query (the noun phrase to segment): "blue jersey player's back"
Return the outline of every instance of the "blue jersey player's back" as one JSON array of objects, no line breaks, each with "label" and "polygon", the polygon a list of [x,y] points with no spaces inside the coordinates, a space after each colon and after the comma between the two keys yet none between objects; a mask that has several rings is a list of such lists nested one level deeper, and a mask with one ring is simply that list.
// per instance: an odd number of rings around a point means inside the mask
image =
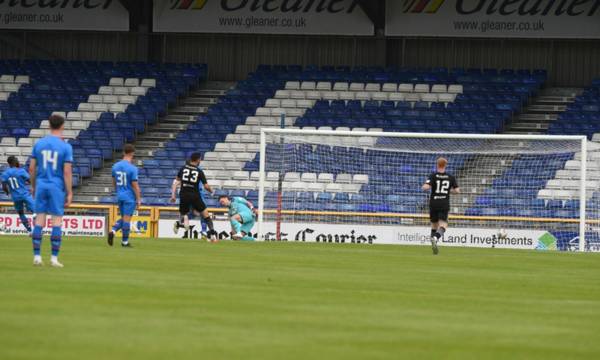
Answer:
[{"label": "blue jersey player's back", "polygon": [[10,167],[3,172],[1,179],[4,184],[6,184],[10,192],[13,201],[18,201],[23,199],[29,196],[28,182],[30,178],[29,174],[25,169],[17,167]]},{"label": "blue jersey player's back", "polygon": [[54,186],[65,192],[64,173],[64,163],[73,163],[73,154],[71,145],[67,143],[57,136],[49,135],[39,140],[33,147],[32,157],[35,158],[37,166],[36,177],[36,186]]},{"label": "blue jersey player's back", "polygon": [[122,160],[113,165],[112,170],[112,175],[115,180],[116,188],[116,193],[118,201],[124,201],[135,202],[136,200],[136,196],[132,184],[133,181],[138,181],[138,168],[126,160]]}]

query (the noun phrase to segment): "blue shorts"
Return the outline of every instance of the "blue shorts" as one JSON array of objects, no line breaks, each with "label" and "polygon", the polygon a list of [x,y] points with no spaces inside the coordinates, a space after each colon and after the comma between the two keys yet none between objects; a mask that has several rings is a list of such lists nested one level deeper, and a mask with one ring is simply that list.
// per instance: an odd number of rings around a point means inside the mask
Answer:
[{"label": "blue shorts", "polygon": [[39,184],[35,190],[35,212],[39,214],[48,214],[56,216],[64,216],[65,192],[63,190],[54,185]]},{"label": "blue shorts", "polygon": [[135,201],[127,200],[118,200],[118,205],[121,217],[124,216],[131,216],[135,213],[136,207],[137,205]]},{"label": "blue shorts", "polygon": [[14,203],[14,207],[17,212],[20,212],[23,211],[26,207],[27,211],[34,213],[35,211],[35,206],[34,201],[31,195],[28,195],[24,197],[20,197],[16,199],[13,199]]}]

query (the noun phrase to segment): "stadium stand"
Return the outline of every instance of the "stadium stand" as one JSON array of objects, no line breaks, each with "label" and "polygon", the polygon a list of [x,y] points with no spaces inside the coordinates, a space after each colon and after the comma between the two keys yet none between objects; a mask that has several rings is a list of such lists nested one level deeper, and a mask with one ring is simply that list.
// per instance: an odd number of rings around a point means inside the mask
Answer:
[{"label": "stadium stand", "polygon": [[1,75],[2,89],[0,104],[0,141],[3,153],[0,158],[3,165],[8,155],[17,155],[23,164],[27,162],[33,143],[48,132],[47,118],[52,113],[59,113],[67,118],[65,135],[73,146],[75,159],[74,170],[74,185],[78,186],[84,178],[91,177],[94,170],[102,168],[105,160],[112,159],[114,151],[119,150],[126,141],[132,141],[150,125],[156,123],[158,117],[165,114],[168,107],[174,105],[179,97],[185,95],[191,86],[196,86],[201,79],[206,79],[206,65],[139,63],[81,62],[28,60],[23,62],[5,60],[0,62],[0,74],[19,74],[17,75]]},{"label": "stadium stand", "polygon": [[[240,83],[184,132],[155,154],[154,160],[144,162],[154,166],[145,172],[158,189],[158,203],[166,203],[170,182],[163,179],[172,176],[173,160],[193,150],[205,152],[203,165],[211,183],[220,189],[219,193],[237,194],[241,191],[251,200],[257,199],[258,161],[258,138],[261,127],[279,127],[281,114],[285,112],[285,127],[290,128],[390,131],[497,133],[502,131],[510,120],[540,89],[545,79],[545,71],[536,71],[439,69],[431,70],[333,67],[268,66],[264,65]],[[413,169],[401,181],[413,189],[406,193],[394,193],[395,189],[381,189],[385,181],[401,164],[364,167],[365,163],[379,164],[385,155],[367,153],[357,159],[355,168],[320,168],[315,172],[308,166],[284,174],[284,202],[317,210],[414,211],[424,202],[424,195],[418,191],[418,185],[429,168]],[[304,160],[326,164],[343,163],[335,160],[348,156],[350,143],[298,150]],[[279,174],[271,172],[267,178],[267,189],[272,190]],[[450,161],[457,170],[467,159],[457,156]],[[385,192],[390,194],[390,199],[375,198],[368,195]],[[274,193],[268,192],[266,206],[273,206]],[[422,164],[432,163],[433,158],[425,156]],[[359,139],[367,146],[370,138]],[[216,205],[215,199],[208,199],[209,205]],[[192,141],[203,141],[198,147]],[[323,201],[329,197],[333,202]]]}]

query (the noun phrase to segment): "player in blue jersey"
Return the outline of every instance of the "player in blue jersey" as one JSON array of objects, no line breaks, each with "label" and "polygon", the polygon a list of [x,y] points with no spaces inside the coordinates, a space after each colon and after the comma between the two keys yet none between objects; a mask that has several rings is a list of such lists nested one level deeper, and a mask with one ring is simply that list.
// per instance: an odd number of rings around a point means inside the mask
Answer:
[{"label": "player in blue jersey", "polygon": [[136,210],[141,204],[141,193],[138,182],[138,168],[132,164],[135,152],[134,145],[126,144],[123,151],[124,153],[122,160],[113,165],[112,170],[113,184],[116,190],[116,196],[121,218],[117,221],[108,235],[108,244],[112,247],[115,232],[122,230],[122,247],[131,247],[129,240],[131,225],[131,219]]},{"label": "player in blue jersey", "polygon": [[64,208],[70,205],[73,197],[72,188],[72,168],[73,156],[72,147],[62,139],[65,119],[59,115],[53,115],[49,118],[50,134],[36,142],[33,148],[30,166],[30,181],[35,200],[35,211],[37,215],[35,221],[35,226],[32,232],[32,238],[34,257],[34,265],[39,266],[43,265],[40,251],[43,228],[46,223],[46,217],[50,214],[52,223],[51,238],[52,253],[50,266],[62,268],[64,266],[58,260],[62,239],[62,218],[64,214]]},{"label": "player in blue jersey", "polygon": [[235,240],[246,240],[251,241],[255,239],[251,236],[251,231],[255,223],[255,218],[257,211],[251,202],[241,197],[235,197],[231,198],[228,196],[222,196],[218,199],[221,205],[229,208],[229,214],[232,231],[232,238]]},{"label": "player in blue jersey", "polygon": [[25,169],[21,168],[18,159],[14,156],[9,156],[7,161],[9,168],[5,170],[1,177],[3,191],[7,194],[10,194],[16,210],[23,225],[26,229],[28,233],[31,233],[32,229],[28,219],[25,214],[25,208],[30,212],[34,213],[34,219],[35,217],[35,205],[28,186],[30,178],[29,174]]}]

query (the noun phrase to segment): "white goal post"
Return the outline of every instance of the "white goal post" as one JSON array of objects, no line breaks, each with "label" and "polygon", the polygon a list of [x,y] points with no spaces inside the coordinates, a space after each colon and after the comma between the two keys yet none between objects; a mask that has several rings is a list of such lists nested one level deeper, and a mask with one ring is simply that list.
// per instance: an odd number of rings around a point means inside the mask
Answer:
[{"label": "white goal post", "polygon": [[[586,203],[593,199],[597,183],[588,181],[588,139],[584,136],[517,135],[418,133],[400,133],[358,130],[329,130],[262,128],[260,136],[258,214],[258,240],[280,240],[282,223],[307,223],[400,226],[428,226],[427,195],[419,189],[433,169],[435,158],[442,156],[449,159],[449,172],[457,177],[462,194],[452,196],[450,227],[471,227],[495,229],[539,229],[575,235],[579,241],[575,246],[580,251],[586,251],[586,231],[598,231],[598,219],[586,219]],[[594,143],[590,148],[594,153],[592,160],[600,159],[600,146]],[[600,165],[597,172],[600,177]]]}]

